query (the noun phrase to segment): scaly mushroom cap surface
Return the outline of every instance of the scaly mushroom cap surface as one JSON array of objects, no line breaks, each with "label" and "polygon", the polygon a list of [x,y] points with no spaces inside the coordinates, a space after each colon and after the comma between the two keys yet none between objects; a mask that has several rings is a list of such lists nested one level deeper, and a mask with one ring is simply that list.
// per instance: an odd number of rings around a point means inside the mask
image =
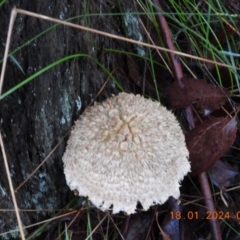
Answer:
[{"label": "scaly mushroom cap surface", "polygon": [[113,213],[117,213],[122,210],[128,214],[134,213],[138,200],[146,211],[153,204],[162,204],[171,196],[178,198],[180,194],[179,189],[179,183],[190,170],[190,164],[188,160],[189,154],[185,144],[185,138],[175,116],[158,102],[154,102],[139,95],[121,93],[104,101],[86,109],[73,126],[64,157],[63,155],[64,169],[67,183],[72,190],[78,190],[80,196],[88,196],[92,203],[97,207],[103,210],[109,209],[113,203]]}]

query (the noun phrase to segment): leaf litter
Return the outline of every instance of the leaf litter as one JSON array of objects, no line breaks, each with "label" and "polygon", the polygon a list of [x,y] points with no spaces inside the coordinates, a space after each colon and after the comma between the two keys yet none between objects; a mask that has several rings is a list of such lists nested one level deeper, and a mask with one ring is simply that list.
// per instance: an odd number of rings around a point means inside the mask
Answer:
[{"label": "leaf litter", "polygon": [[239,171],[232,165],[226,161],[222,159],[218,159],[220,160],[217,160],[213,167],[209,170],[209,173],[212,183],[219,188],[226,188],[234,185],[235,181],[237,176],[239,176]]},{"label": "leaf litter", "polygon": [[[217,161],[230,147],[235,138],[237,130],[235,118],[219,118],[215,119],[209,120],[197,126],[197,128],[191,132],[187,134],[187,144],[190,149],[190,157],[193,167],[193,173],[197,174],[210,169],[213,164],[215,166],[209,171],[217,171],[216,168],[222,168],[224,174],[229,170],[227,178],[217,179],[215,175],[215,185],[226,186],[232,182],[232,177],[234,177],[236,172],[228,169],[224,169],[224,165],[218,166],[219,161]],[[182,108],[194,103],[197,109],[200,109],[205,115],[221,107],[227,99],[228,95],[229,95],[225,89],[218,87],[214,87],[199,79],[182,79],[182,85],[175,81],[168,92],[168,96],[171,101],[171,108]],[[132,229],[130,228],[127,235],[131,240],[133,235],[140,238],[137,234],[140,229],[147,231],[150,221],[150,217],[148,217],[144,225],[136,216],[132,220],[131,225]],[[178,239],[181,229],[178,225],[176,229],[170,229],[173,224],[179,221],[175,219],[169,219],[164,221],[164,230],[170,234],[171,230],[175,230],[171,234]],[[135,80],[137,77],[134,78],[134,73],[129,75]],[[138,86],[140,86],[138,81],[135,81]],[[223,181],[228,182],[225,185]],[[178,211],[178,208],[172,208]],[[197,156],[200,161],[197,161]]]},{"label": "leaf litter", "polygon": [[180,82],[176,81],[173,82],[168,91],[167,96],[170,102],[170,105],[172,109],[179,108],[183,108],[195,103],[196,108],[200,110],[204,114],[202,115],[207,115],[215,110],[219,109],[226,101],[228,97],[228,92],[224,88],[220,87],[216,87],[209,84],[204,81],[205,80],[199,79],[183,78]]},{"label": "leaf litter", "polygon": [[162,224],[162,235],[166,234],[168,236],[173,240],[179,239],[180,233],[180,226],[179,228],[180,220],[182,220],[178,218],[178,214],[176,213],[181,213],[182,209],[182,206],[177,203],[174,198],[170,197],[169,202],[167,214],[165,216],[164,220]]},{"label": "leaf litter", "polygon": [[211,119],[204,122],[197,126],[193,131],[189,132],[186,136],[186,142],[188,149],[190,153],[191,169],[193,176],[209,170],[215,163],[220,157],[222,157],[225,152],[230,148],[236,137],[237,129],[237,123],[235,118],[225,117],[226,118],[220,117],[222,118]]}]

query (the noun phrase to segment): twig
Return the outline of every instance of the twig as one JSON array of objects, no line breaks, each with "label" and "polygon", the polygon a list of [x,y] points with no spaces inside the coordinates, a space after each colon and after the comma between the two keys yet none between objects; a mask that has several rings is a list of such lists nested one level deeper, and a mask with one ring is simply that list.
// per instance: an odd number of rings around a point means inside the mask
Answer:
[{"label": "twig", "polygon": [[10,190],[12,197],[14,208],[16,215],[19,228],[20,233],[22,240],[25,240],[25,237],[22,224],[20,215],[17,202],[16,197],[14,193],[13,185],[11,177],[9,168],[8,163],[4,146],[1,131],[0,134],[0,144],[2,151],[3,158],[6,171],[8,181],[10,189]]},{"label": "twig", "polygon": [[[0,146],[2,150],[2,153],[5,167],[9,185],[15,211],[17,219],[19,229],[22,240],[25,240],[25,237],[22,224],[20,215],[16,198],[14,191],[13,185],[9,168],[6,154],[3,141],[1,131],[0,134]],[[11,13],[11,16],[9,25],[9,29],[7,37],[6,46],[4,56],[4,60],[2,66],[2,70],[0,78],[0,95],[1,95],[3,83],[4,75],[6,67],[8,52],[10,44],[11,35],[14,23],[15,17],[16,19],[16,13],[17,15],[15,8],[14,8]]]},{"label": "twig", "polygon": [[[212,197],[212,195],[208,180],[206,172],[204,172],[199,175],[199,180],[202,192],[202,193],[204,197],[205,204],[209,212],[212,213],[215,211],[216,211],[214,203]],[[213,239],[216,240],[222,240],[220,227],[219,225],[219,221],[216,219],[210,219],[210,225]]]},{"label": "twig", "polygon": [[[175,51],[175,47],[173,41],[172,35],[166,20],[164,16],[161,12],[162,8],[159,2],[159,0],[154,0],[152,1],[155,7],[158,14],[157,13],[157,18],[164,41],[167,47],[168,48],[173,51],[169,52],[169,53],[173,71],[174,73],[175,78],[179,83],[181,86],[181,80],[183,76],[182,68],[179,59],[179,57],[175,54],[172,52]],[[204,196],[205,204],[209,212],[213,212],[216,211],[215,206],[213,201],[209,184],[208,179],[206,173],[201,173],[199,176],[199,181],[200,183],[203,196]],[[214,239],[217,240],[222,240],[220,228],[219,221],[214,219],[209,219],[212,234]],[[185,110],[186,115],[189,125],[189,130],[192,130],[195,126],[192,111],[190,107],[187,107]]]},{"label": "twig", "polygon": [[125,239],[128,230],[129,228],[129,224],[131,215],[127,215],[125,218],[122,231],[122,235]]},{"label": "twig", "polygon": [[162,13],[161,15],[161,6],[158,0],[153,0],[153,3],[155,6],[158,14],[156,15],[160,28],[164,42],[166,45],[168,49],[172,50],[169,54],[172,67],[174,76],[177,81],[179,81],[182,79],[183,75],[182,69],[180,61],[179,56],[174,53],[174,51],[176,51],[173,41],[173,39],[168,25],[165,17]]},{"label": "twig", "polygon": [[12,32],[15,19],[17,14],[15,8],[14,8],[11,13],[10,21],[9,25],[9,29],[8,31],[6,43],[4,55],[3,61],[1,74],[0,79],[0,96],[1,96],[4,79],[5,72],[7,60],[10,44],[11,36]]}]

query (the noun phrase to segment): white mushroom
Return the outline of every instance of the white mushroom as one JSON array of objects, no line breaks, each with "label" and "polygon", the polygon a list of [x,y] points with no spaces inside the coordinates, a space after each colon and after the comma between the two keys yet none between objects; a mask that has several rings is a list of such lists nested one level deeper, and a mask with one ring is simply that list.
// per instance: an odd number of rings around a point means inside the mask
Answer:
[{"label": "white mushroom", "polygon": [[110,98],[103,102],[94,104],[94,106],[87,108],[73,126],[64,157],[63,155],[64,169],[67,183],[72,190],[78,190],[80,196],[88,196],[92,203],[97,207],[103,210],[109,209],[113,204],[113,213],[117,213],[122,210],[128,214],[134,213],[138,200],[145,211],[153,204],[162,204],[171,196],[178,198],[180,194],[179,189],[180,185],[179,183],[190,170],[190,164],[188,160],[189,154],[185,144],[185,138],[175,116],[158,102],[154,102],[139,95],[121,93]]}]

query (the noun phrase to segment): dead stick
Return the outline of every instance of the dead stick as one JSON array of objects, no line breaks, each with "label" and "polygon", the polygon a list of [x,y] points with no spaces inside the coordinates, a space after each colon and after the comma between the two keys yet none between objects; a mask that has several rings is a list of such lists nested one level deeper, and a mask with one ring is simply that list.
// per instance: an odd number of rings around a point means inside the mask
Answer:
[{"label": "dead stick", "polygon": [[[157,18],[160,28],[161,34],[162,32],[164,42],[169,49],[175,51],[175,47],[174,45],[172,36],[166,20],[164,16],[161,12],[162,8],[158,0],[154,0],[152,1],[155,7],[158,14],[157,13]],[[201,190],[204,197],[206,207],[207,207],[208,211],[212,212],[216,211],[215,206],[213,201],[209,184],[206,173],[201,173],[199,176],[199,181],[201,186]],[[169,54],[175,79],[181,84],[181,79],[183,78],[183,74],[181,65],[178,56],[171,52]],[[209,219],[212,234],[214,239],[217,240],[222,240],[220,228],[219,221],[214,219]],[[190,107],[188,107],[185,111],[189,125],[190,130],[191,130],[195,127],[194,124],[193,115]]]},{"label": "dead stick", "polygon": [[[153,4],[155,5],[157,13],[156,17],[160,27],[160,31],[161,31],[164,42],[167,48],[172,50],[175,51],[176,51],[173,41],[172,35],[166,20],[165,16],[162,14],[161,13],[161,6],[158,0],[153,0]],[[182,79],[183,75],[182,69],[179,57],[178,55],[174,54],[174,52],[169,52],[170,59],[174,74],[174,78],[178,81],[179,81]]]},{"label": "dead stick", "polygon": [[[209,212],[211,213],[215,211],[216,211],[214,203],[212,197],[212,195],[208,180],[206,172],[204,172],[199,175],[199,180],[202,192],[204,196],[204,198],[205,204]],[[218,220],[210,219],[210,225],[213,239],[216,240],[220,240],[222,239],[221,234],[221,232]]]}]

